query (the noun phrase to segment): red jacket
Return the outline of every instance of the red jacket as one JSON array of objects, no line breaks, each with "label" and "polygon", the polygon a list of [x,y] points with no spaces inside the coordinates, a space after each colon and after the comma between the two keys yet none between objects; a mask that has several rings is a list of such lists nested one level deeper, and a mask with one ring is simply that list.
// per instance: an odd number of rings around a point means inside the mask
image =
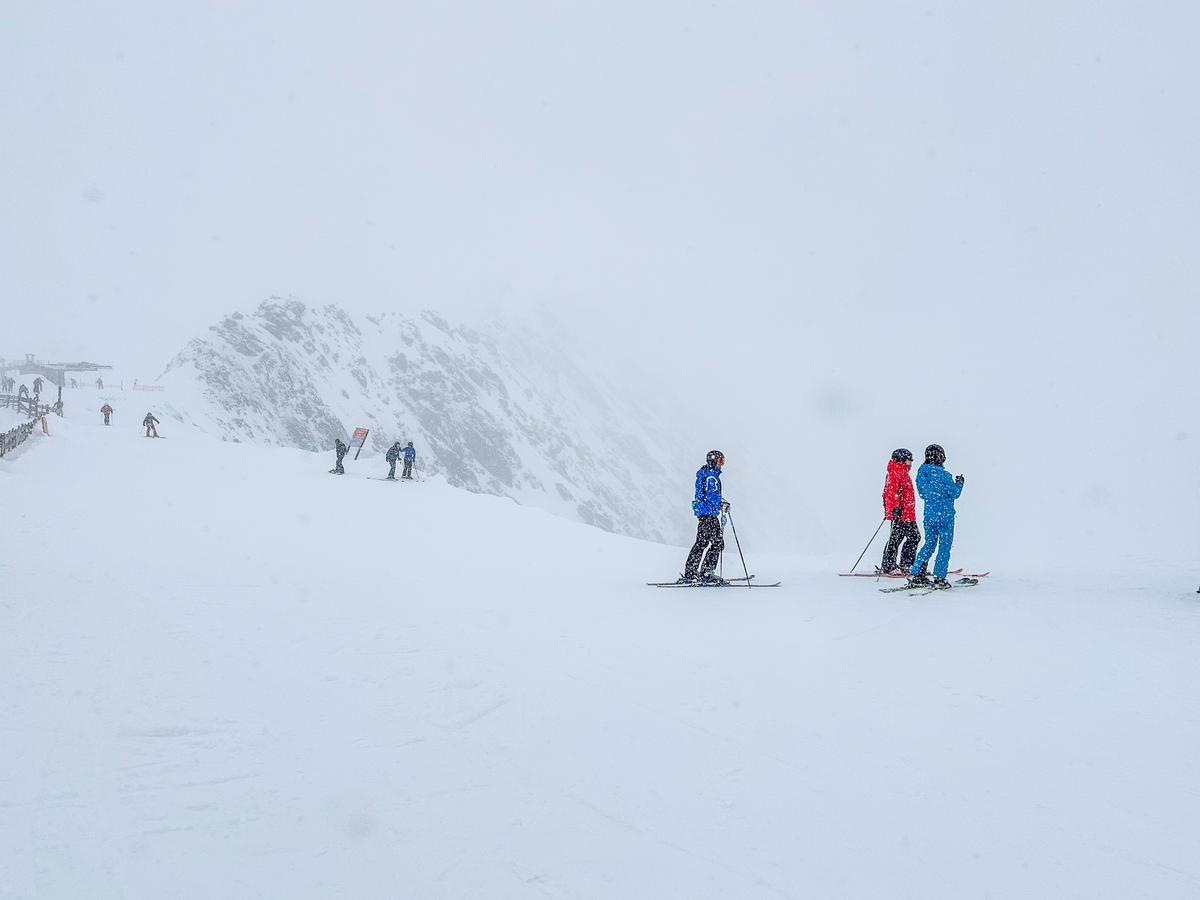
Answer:
[{"label": "red jacket", "polygon": [[112,413],[113,411],[110,405],[106,404],[99,410],[103,413]]},{"label": "red jacket", "polygon": [[883,492],[884,517],[890,519],[895,508],[901,507],[901,522],[916,522],[915,503],[915,491],[906,464],[891,459],[888,464],[887,475]]}]

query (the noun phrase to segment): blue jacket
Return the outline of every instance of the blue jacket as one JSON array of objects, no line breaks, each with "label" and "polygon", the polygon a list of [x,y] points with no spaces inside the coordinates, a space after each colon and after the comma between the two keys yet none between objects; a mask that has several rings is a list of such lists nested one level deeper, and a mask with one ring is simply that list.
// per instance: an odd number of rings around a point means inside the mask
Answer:
[{"label": "blue jacket", "polygon": [[393,445],[387,452],[385,456],[386,461],[390,463],[394,463],[398,460],[400,453],[399,449]]},{"label": "blue jacket", "polygon": [[924,502],[924,519],[946,520],[955,517],[954,501],[962,494],[963,485],[956,483],[952,476],[942,466],[926,463],[919,467],[916,479],[917,492]]},{"label": "blue jacket", "polygon": [[409,464],[415,460],[416,453],[414,448],[410,447],[403,448],[404,461]]},{"label": "blue jacket", "polygon": [[696,516],[714,516],[719,514],[722,501],[721,490],[720,469],[714,466],[705,465],[697,471],[695,486],[695,498],[693,502],[693,511]]}]

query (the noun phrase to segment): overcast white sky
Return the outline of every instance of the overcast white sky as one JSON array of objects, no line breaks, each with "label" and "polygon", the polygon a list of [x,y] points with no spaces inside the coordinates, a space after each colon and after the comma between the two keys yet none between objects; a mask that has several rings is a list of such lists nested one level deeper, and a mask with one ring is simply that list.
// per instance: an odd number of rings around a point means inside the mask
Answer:
[{"label": "overcast white sky", "polygon": [[636,356],[661,384],[708,392],[695,409],[779,449],[826,425],[834,443],[925,443],[926,429],[893,441],[907,423],[991,420],[961,440],[1019,445],[1035,433],[1065,449],[1131,440],[1160,423],[1164,442],[1194,419],[1200,138],[1198,8],[1192,3],[518,3],[30,3],[6,6],[0,36],[1,353],[95,358],[153,378],[185,341],[222,315],[278,293],[365,310],[436,307],[452,314],[548,305],[603,346],[615,363]]}]

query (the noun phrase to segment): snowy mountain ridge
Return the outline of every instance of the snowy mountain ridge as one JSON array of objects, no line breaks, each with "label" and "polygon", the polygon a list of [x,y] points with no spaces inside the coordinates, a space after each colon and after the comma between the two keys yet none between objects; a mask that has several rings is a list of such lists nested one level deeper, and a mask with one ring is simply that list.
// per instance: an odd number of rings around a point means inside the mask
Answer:
[{"label": "snowy mountain ridge", "polygon": [[547,324],[490,322],[481,330],[453,324],[431,310],[412,317],[396,313],[356,317],[335,306],[313,307],[293,298],[272,297],[248,316],[235,312],[192,341],[169,363],[159,382],[166,386],[163,408],[168,414],[226,440],[329,451],[336,437],[345,438],[357,425],[371,429],[360,466],[398,440],[413,441],[418,451],[418,473],[443,475],[452,486],[509,497],[609,531],[651,540],[683,542],[690,523],[678,478],[667,477],[683,463],[684,455],[666,444],[653,414],[582,368],[555,340]]}]

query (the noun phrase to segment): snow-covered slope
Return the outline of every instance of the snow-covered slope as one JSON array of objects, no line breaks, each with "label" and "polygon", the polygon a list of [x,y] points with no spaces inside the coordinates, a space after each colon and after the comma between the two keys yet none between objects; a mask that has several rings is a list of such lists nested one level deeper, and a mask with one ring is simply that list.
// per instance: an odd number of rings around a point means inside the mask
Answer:
[{"label": "snow-covered slope", "polygon": [[357,426],[371,428],[364,459],[379,469],[378,457],[394,440],[415,441],[419,472],[443,474],[452,486],[510,497],[608,530],[656,540],[682,540],[689,522],[677,514],[690,501],[688,478],[677,477],[704,449],[680,447],[678,437],[629,393],[619,393],[582,369],[557,343],[552,332],[529,321],[516,326],[490,322],[483,331],[456,326],[428,310],[415,318],[392,314],[354,318],[335,306],[312,308],[294,299],[271,299],[247,316],[235,312],[191,343],[170,363],[160,382],[167,388],[161,408],[178,418],[228,440],[325,451]]},{"label": "snow-covered slope", "polygon": [[785,582],[776,590],[655,590],[640,583],[676,572],[684,551],[631,540],[440,483],[394,484],[328,475],[324,454],[224,443],[164,420],[165,441],[145,440],[134,423],[106,429],[89,417],[53,422],[52,435],[0,470],[9,539],[0,543],[0,727],[0,896],[19,898],[484,897],[689,898],[869,897],[1192,898],[1199,884],[1200,660],[1195,574],[1166,569],[1078,575],[996,572],[977,587],[915,600],[880,594],[870,579],[834,578],[831,560],[761,557],[752,525],[740,534],[752,566]]}]

